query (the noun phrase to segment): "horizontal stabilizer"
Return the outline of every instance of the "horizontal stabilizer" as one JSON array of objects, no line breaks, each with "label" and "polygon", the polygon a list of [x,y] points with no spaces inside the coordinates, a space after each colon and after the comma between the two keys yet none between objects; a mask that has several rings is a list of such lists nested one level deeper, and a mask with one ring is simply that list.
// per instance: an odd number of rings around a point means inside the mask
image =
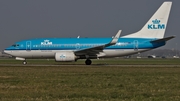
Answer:
[{"label": "horizontal stabilizer", "polygon": [[172,36],[164,38],[151,41],[152,42],[156,42],[167,41],[173,38],[175,38],[175,36]]}]

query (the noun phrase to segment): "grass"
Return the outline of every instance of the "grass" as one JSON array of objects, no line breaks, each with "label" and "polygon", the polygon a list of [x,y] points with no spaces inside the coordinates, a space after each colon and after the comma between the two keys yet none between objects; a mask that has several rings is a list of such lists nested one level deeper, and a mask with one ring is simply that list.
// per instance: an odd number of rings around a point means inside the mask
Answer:
[{"label": "grass", "polygon": [[[75,65],[71,67],[72,66],[53,66],[49,67],[39,66],[25,66],[0,66],[0,100],[3,101],[50,101],[132,101],[139,101],[143,100],[148,101],[180,101],[180,66],[170,67],[146,67],[146,65],[133,67],[113,66],[98,65],[86,66],[79,66]],[[118,60],[121,61],[128,61],[124,63],[135,64],[140,61],[143,65],[144,61],[150,64],[154,64],[154,60],[130,60],[124,59],[126,60]],[[170,64],[174,63],[178,64],[177,60],[169,60],[165,59],[164,61],[170,61],[166,64]],[[30,60],[30,63],[34,63],[37,64],[35,60]],[[37,60],[42,62],[38,63],[42,64],[44,60]],[[0,61],[0,64],[5,63]],[[15,62],[9,62],[13,64]],[[45,64],[49,64],[46,61]],[[103,61],[108,61],[107,59]],[[134,61],[135,63],[131,62]],[[108,62],[105,63],[109,64]],[[161,64],[160,62],[157,63]]]}]

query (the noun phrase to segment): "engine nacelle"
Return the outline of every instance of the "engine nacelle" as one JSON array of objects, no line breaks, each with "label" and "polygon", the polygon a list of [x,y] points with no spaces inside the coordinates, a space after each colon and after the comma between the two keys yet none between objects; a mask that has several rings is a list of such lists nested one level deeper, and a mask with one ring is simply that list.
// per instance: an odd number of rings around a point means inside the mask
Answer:
[{"label": "engine nacelle", "polygon": [[69,51],[71,52],[65,51],[63,52],[57,52],[55,55],[55,60],[59,62],[64,61],[70,62],[71,61],[75,61],[76,57],[74,53],[74,52]]}]

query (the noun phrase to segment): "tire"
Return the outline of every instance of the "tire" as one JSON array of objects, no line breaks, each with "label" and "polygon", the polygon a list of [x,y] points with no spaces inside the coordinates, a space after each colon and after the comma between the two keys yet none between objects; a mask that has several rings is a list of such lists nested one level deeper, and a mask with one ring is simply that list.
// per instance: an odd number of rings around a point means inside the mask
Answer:
[{"label": "tire", "polygon": [[91,65],[92,61],[89,59],[88,58],[85,62],[86,65]]},{"label": "tire", "polygon": [[25,65],[28,63],[25,61],[22,62],[24,66]]}]

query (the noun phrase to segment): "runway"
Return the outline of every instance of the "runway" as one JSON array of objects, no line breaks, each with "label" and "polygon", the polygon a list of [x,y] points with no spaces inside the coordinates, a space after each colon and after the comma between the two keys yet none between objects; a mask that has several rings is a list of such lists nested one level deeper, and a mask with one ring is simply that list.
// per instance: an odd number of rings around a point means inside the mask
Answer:
[{"label": "runway", "polygon": [[114,64],[94,64],[90,65],[76,64],[71,65],[73,64],[62,64],[64,65],[60,64],[62,65],[56,64],[44,64],[46,65],[40,64],[29,64],[25,65],[21,64],[0,64],[0,67],[88,67],[86,68],[91,67],[104,67],[102,66],[111,67],[180,67],[180,65],[158,65],[160,64],[156,65],[137,65],[139,64],[134,65],[130,64],[132,65],[120,65],[116,64],[118,65]]}]

